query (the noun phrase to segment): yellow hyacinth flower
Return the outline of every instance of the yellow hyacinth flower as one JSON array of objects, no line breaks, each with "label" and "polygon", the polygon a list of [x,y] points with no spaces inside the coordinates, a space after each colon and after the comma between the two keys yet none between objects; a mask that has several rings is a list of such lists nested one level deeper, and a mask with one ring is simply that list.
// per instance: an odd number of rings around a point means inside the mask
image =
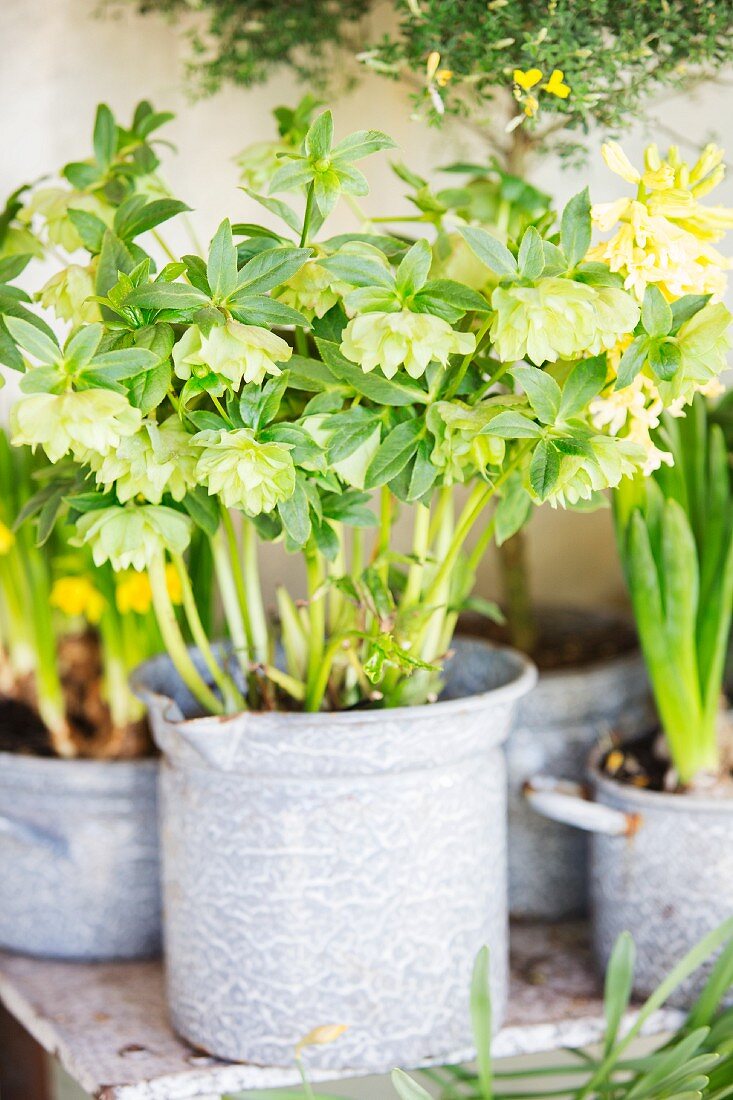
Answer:
[{"label": "yellow hyacinth flower", "polygon": [[8,554],[15,544],[15,537],[10,528],[0,521],[0,555],[4,555]]},{"label": "yellow hyacinth flower", "polygon": [[106,602],[101,594],[87,577],[69,576],[57,579],[52,586],[50,601],[51,605],[71,617],[84,617],[89,623],[94,624],[99,623]]},{"label": "yellow hyacinth flower", "polygon": [[636,169],[616,142],[607,142],[602,148],[603,159],[611,170],[636,188],[635,196],[593,206],[594,223],[600,231],[612,233],[611,237],[591,250],[587,258],[604,262],[624,277],[626,287],[641,300],[648,285],[657,285],[669,301],[688,293],[712,294],[717,299],[724,293],[730,261],[712,246],[733,226],[733,209],[704,206],[699,199],[723,179],[722,151],[710,144],[692,167],[682,160],[677,147],[671,147],[664,159],[655,144],[645,150],[643,171]]},{"label": "yellow hyacinth flower", "polygon": [[543,90],[562,99],[568,98],[571,92],[570,86],[564,82],[564,71],[555,69],[546,83],[541,86]]}]

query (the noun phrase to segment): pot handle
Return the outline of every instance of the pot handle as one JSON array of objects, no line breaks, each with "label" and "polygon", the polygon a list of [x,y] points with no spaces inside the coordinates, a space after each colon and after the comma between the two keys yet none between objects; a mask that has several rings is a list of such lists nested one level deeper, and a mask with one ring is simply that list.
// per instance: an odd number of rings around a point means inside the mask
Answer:
[{"label": "pot handle", "polygon": [[0,813],[0,837],[8,837],[27,847],[38,847],[42,848],[59,858],[68,858],[69,851],[67,841],[63,838],[34,825],[16,819]]},{"label": "pot handle", "polygon": [[548,819],[591,832],[614,836],[633,836],[641,825],[641,814],[627,813],[591,800],[589,790],[581,784],[544,775],[536,775],[523,784],[523,793],[531,808]]}]

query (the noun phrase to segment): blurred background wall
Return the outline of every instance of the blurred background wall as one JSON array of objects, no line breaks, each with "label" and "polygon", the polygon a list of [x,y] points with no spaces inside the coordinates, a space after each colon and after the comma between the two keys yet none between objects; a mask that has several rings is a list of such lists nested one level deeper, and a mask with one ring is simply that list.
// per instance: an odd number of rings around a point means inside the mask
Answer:
[{"label": "blurred background wall", "polygon": [[[157,108],[177,111],[177,119],[165,132],[179,149],[164,156],[165,173],[176,195],[192,205],[198,235],[206,240],[224,215],[236,220],[263,219],[261,210],[239,190],[233,156],[247,144],[274,136],[270,110],[279,103],[295,104],[303,93],[289,70],[282,70],[267,85],[250,90],[230,89],[193,104],[186,88],[183,61],[187,46],[178,32],[157,16],[142,17],[124,3],[113,17],[100,17],[100,0],[0,0],[0,42],[3,46],[0,181],[2,195],[76,157],[88,155],[95,105],[103,99],[124,119],[140,98],[150,98]],[[530,555],[535,595],[539,599],[577,603],[618,604],[623,598],[608,512],[577,516],[545,508],[535,515],[530,529]],[[486,148],[475,132],[459,121],[449,121],[441,132],[412,119],[408,89],[367,72],[357,87],[334,103],[337,135],[368,126],[386,129],[400,145],[399,157],[421,174],[436,178],[436,167],[458,158],[480,160]],[[694,96],[669,98],[655,106],[650,132],[661,145],[680,138],[685,152],[713,136],[733,150],[733,76],[707,86]],[[595,201],[611,199],[623,193],[624,183],[609,173],[598,154],[600,138],[590,135],[590,161],[583,172],[566,171],[553,161],[540,164],[532,180],[564,201],[588,181]],[[398,213],[409,208],[400,198],[401,183],[391,173],[387,156],[372,157],[366,167],[373,190],[363,204],[369,213]],[[281,551],[266,556],[265,569],[270,581],[288,580],[292,565]],[[623,141],[633,161],[639,159],[646,135],[636,129]],[[495,564],[487,559],[481,574],[481,591],[488,596],[495,592]],[[385,6],[370,16],[372,37],[376,37],[389,12]],[[717,201],[733,205],[733,177],[716,194]],[[348,209],[338,211],[336,231],[355,226]]]}]

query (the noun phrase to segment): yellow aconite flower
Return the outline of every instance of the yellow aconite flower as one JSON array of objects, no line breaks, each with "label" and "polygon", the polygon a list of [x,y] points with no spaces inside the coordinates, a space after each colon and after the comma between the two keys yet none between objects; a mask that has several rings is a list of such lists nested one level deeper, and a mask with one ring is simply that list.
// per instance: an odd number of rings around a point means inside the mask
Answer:
[{"label": "yellow aconite flower", "polygon": [[356,363],[367,373],[379,366],[387,378],[392,378],[401,365],[413,379],[421,377],[432,360],[445,366],[450,355],[455,353],[466,355],[475,349],[475,334],[455,331],[444,319],[428,314],[418,314],[404,309],[395,313],[379,312],[365,313],[352,319],[344,330],[340,350],[347,358]]},{"label": "yellow aconite flower", "polygon": [[711,144],[692,167],[680,159],[678,151],[672,147],[664,160],[655,145],[650,145],[645,152],[643,171],[635,169],[617,142],[607,142],[601,149],[609,169],[637,188],[635,197],[593,206],[593,220],[601,232],[612,232],[612,237],[590,251],[588,258],[608,263],[612,270],[623,274],[626,286],[641,300],[647,285],[655,284],[669,300],[688,293],[709,294],[719,297],[724,293],[730,261],[712,247],[733,224],[733,209],[703,206],[700,199],[719,183],[723,176],[722,151]]},{"label": "yellow aconite flower", "polygon": [[260,384],[267,374],[281,374],[279,364],[289,360],[293,352],[287,342],[267,329],[230,320],[224,325],[214,325],[207,336],[196,326],[189,327],[173,350],[173,358],[176,375],[182,380],[207,369],[223,377],[235,388],[243,382]]},{"label": "yellow aconite flower", "polygon": [[193,445],[201,449],[196,466],[196,479],[207,487],[209,495],[218,495],[226,508],[237,508],[252,516],[273,511],[279,502],[288,499],[295,489],[295,467],[288,447],[276,442],[263,443],[256,440],[250,429],[238,429],[233,431],[219,430],[202,431],[192,438]]},{"label": "yellow aconite flower", "polygon": [[99,623],[106,602],[101,594],[87,577],[69,576],[57,579],[53,584],[50,597],[50,604],[72,618],[83,616],[91,624]]},{"label": "yellow aconite flower", "polygon": [[0,555],[4,555],[8,554],[15,544],[15,535],[5,524],[0,521]]},{"label": "yellow aconite flower", "polygon": [[44,393],[30,395],[19,400],[12,408],[10,419],[12,443],[16,445],[42,446],[50,461],[54,463],[70,452],[77,461],[84,462],[106,454],[119,446],[122,439],[135,433],[138,429],[142,418],[140,411],[132,406],[124,395],[106,389],[94,389],[78,392],[69,392],[59,395]]},{"label": "yellow aconite flower", "polygon": [[99,305],[90,298],[95,294],[94,278],[89,268],[71,264],[50,278],[41,289],[37,296],[44,308],[52,309],[58,319],[70,322],[75,326],[84,323],[91,323],[100,320]]},{"label": "yellow aconite flower", "polygon": [[[146,572],[133,572],[120,577],[116,587],[116,603],[119,611],[123,614],[134,612],[141,615],[145,614],[150,610],[152,603],[152,591],[150,579]],[[174,604],[179,605],[182,601],[182,587],[178,571],[172,563],[167,563],[165,569],[166,585],[170,599]]]},{"label": "yellow aconite flower", "polygon": [[567,99],[571,92],[570,86],[564,82],[564,71],[555,69],[546,83],[541,86],[543,90],[562,99]]},{"label": "yellow aconite flower", "polygon": [[303,1050],[309,1046],[318,1045],[326,1045],[335,1041],[348,1030],[348,1025],[340,1024],[333,1024],[329,1025],[322,1025],[314,1029],[306,1035],[296,1044],[295,1051],[296,1058],[298,1058]]}]

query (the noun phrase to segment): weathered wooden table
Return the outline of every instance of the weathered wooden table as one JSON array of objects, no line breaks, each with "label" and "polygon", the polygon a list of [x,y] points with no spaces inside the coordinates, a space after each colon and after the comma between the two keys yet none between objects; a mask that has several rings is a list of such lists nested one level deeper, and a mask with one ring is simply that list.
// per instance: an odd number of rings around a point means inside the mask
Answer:
[{"label": "weathered wooden table", "polygon": [[[50,1100],[49,1088],[44,1075],[45,1052],[52,1053],[80,1086],[98,1100],[181,1100],[217,1096],[228,1091],[277,1087],[294,1083],[298,1075],[286,1069],[223,1063],[191,1048],[172,1033],[167,1019],[160,963],[76,964],[41,961],[0,952],[0,1001],[5,1008],[0,1018],[0,1091],[3,1100]],[[583,924],[548,925],[524,924],[512,928],[512,976],[510,1009],[505,1024],[494,1043],[495,1057],[534,1053],[564,1046],[586,1046],[599,1038],[603,1028],[602,1006]],[[645,1034],[663,1031],[680,1023],[682,1014],[674,1010],[661,1010],[649,1022]]]}]

